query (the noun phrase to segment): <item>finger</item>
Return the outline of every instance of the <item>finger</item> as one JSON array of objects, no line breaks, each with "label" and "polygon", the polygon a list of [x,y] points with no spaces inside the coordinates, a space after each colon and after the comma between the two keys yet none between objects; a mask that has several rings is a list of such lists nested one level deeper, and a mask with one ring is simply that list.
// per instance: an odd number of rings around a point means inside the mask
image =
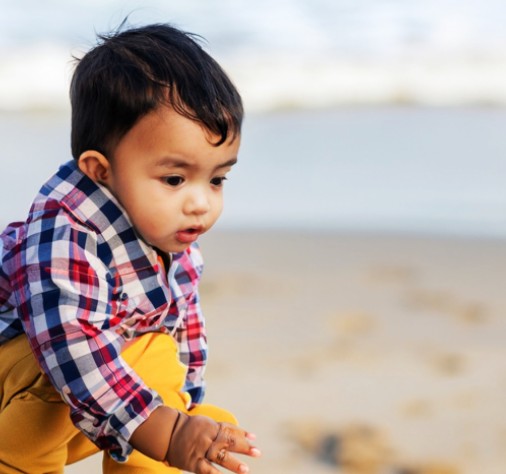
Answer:
[{"label": "finger", "polygon": [[[246,454],[248,454],[250,456],[255,457],[259,457],[261,456],[261,452],[257,447],[250,444],[250,452]],[[246,437],[250,442],[256,440],[256,435],[252,433],[246,433]]]},{"label": "finger", "polygon": [[195,474],[223,474],[208,460],[203,458],[198,461],[195,472],[197,473]]},{"label": "finger", "polygon": [[208,460],[232,472],[239,474],[245,474],[249,472],[249,467],[243,462],[238,459],[232,454],[224,448],[223,448],[215,452],[208,453]]},{"label": "finger", "polygon": [[220,424],[220,428],[217,436],[212,444],[210,449],[214,448],[215,452],[223,447],[228,451],[244,454],[249,454],[252,447],[246,432],[232,425],[224,424]]}]

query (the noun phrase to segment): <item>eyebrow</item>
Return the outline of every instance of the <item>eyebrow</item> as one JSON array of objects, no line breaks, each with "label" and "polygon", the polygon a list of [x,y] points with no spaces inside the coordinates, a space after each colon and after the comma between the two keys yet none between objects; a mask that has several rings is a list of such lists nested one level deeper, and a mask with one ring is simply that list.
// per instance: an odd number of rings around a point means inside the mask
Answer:
[{"label": "eyebrow", "polygon": [[[193,165],[184,160],[176,158],[165,157],[156,162],[156,167],[166,167],[187,168],[191,168]],[[217,165],[215,169],[219,169],[231,167],[236,164],[238,160],[235,157],[221,164]]]},{"label": "eyebrow", "polygon": [[231,167],[236,164],[238,160],[237,159],[235,156],[234,158],[233,158],[229,160],[224,163],[217,166],[216,169]]}]

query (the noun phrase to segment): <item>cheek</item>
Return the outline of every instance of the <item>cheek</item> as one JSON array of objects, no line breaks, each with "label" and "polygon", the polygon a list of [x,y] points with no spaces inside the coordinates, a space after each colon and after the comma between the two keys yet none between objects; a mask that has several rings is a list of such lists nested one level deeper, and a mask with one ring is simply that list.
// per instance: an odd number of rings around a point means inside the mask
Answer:
[{"label": "cheek", "polygon": [[140,233],[151,232],[160,222],[164,215],[164,209],[159,205],[159,201],[150,193],[148,189],[144,190],[135,188],[130,191],[124,199],[124,206],[131,219],[134,226]]},{"label": "cheek", "polygon": [[223,196],[222,195],[219,197],[217,197],[216,201],[213,207],[214,213],[214,220],[216,221],[219,217],[221,214],[223,210],[224,204],[223,200]]},{"label": "cheek", "polygon": [[151,244],[153,244],[167,232],[166,226],[162,225],[168,219],[163,219],[163,214],[156,212],[156,209],[151,209],[147,212],[144,210],[138,210],[132,218],[132,223],[136,230],[145,240]]},{"label": "cheek", "polygon": [[213,197],[213,205],[216,210],[220,212],[223,208],[224,199],[223,198],[223,191],[216,193]]}]

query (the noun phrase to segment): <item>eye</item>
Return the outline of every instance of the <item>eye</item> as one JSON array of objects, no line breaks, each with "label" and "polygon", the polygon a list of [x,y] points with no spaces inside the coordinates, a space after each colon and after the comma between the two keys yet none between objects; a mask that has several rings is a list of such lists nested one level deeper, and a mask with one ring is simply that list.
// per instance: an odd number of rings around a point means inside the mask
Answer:
[{"label": "eye", "polygon": [[184,182],[184,178],[180,176],[168,176],[163,178],[164,182],[170,186],[171,186],[175,187],[180,185]]},{"label": "eye", "polygon": [[215,177],[210,180],[212,181],[210,181],[213,186],[217,186],[219,187],[223,186],[224,181],[228,180],[227,179],[227,178],[223,176],[224,177]]}]

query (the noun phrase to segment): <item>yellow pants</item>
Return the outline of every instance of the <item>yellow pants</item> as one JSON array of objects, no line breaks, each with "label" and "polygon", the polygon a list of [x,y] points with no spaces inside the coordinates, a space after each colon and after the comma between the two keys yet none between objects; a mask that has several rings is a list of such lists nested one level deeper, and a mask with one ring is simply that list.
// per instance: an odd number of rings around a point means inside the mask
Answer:
[{"label": "yellow pants", "polygon": [[[44,375],[40,371],[25,336],[19,336],[0,347],[0,473],[55,474],[63,473],[64,465],[71,464],[98,452],[98,448],[73,426],[69,414],[69,409]],[[140,337],[121,354],[125,360],[147,384],[161,395],[165,404],[191,415],[205,415],[222,422],[237,423],[235,417],[225,410],[211,405],[200,405],[188,411],[185,398],[181,391],[184,382],[185,368],[179,361],[176,343],[170,335],[150,333]],[[103,473],[108,474],[174,474],[182,472],[166,466],[134,451],[126,463],[117,463],[105,452],[103,458]]]}]

